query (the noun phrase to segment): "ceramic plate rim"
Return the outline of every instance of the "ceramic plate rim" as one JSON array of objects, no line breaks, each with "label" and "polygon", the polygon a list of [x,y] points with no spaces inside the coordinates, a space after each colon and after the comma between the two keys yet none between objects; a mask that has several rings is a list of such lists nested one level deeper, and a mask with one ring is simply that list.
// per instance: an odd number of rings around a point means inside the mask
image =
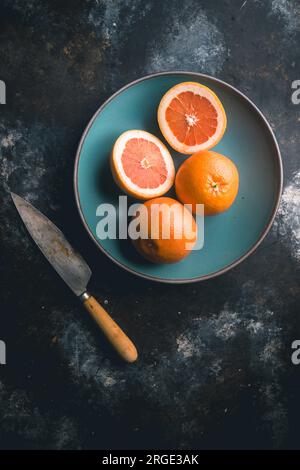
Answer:
[{"label": "ceramic plate rim", "polygon": [[[257,106],[253,102],[253,101],[235,87],[222,80],[203,73],[184,71],[165,71],[146,75],[129,83],[122,87],[104,101],[91,118],[86,127],[81,137],[76,153],[74,168],[73,183],[76,205],[82,222],[88,234],[98,248],[103,253],[118,266],[133,274],[145,279],[157,282],[172,284],[184,284],[198,282],[206,280],[222,275],[240,264],[254,252],[262,242],[270,230],[278,209],[281,197],[283,185],[283,167],[280,149],[274,133],[267,119]],[[120,94],[129,88],[141,82],[157,77],[167,75],[187,75],[192,76],[198,79],[204,78],[217,83],[235,93],[253,107],[263,121],[268,130],[273,142],[279,170],[279,184],[275,203],[270,217],[267,222],[265,227],[255,244],[251,246],[248,251],[236,260],[225,267],[209,274],[193,278],[175,279],[171,279],[153,276],[138,272],[124,264],[107,252],[94,236],[85,219],[80,203],[78,185],[78,170],[81,151],[86,137],[95,120],[107,105]]]}]

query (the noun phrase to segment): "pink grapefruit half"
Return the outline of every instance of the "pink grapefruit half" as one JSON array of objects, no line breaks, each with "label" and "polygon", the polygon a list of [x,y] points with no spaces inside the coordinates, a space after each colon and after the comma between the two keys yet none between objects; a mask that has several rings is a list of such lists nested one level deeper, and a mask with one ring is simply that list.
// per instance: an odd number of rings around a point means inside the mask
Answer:
[{"label": "pink grapefruit half", "polygon": [[118,186],[127,194],[139,199],[145,200],[163,195],[170,189],[174,182],[175,174],[175,170],[173,160],[166,146],[156,137],[150,133],[142,130],[130,130],[121,134],[114,144],[111,156],[111,168],[114,179]]}]

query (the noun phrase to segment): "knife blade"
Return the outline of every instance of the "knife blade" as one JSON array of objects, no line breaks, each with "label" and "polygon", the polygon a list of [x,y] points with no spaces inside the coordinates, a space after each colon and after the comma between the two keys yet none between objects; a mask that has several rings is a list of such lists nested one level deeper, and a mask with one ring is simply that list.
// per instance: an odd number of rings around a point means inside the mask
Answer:
[{"label": "knife blade", "polygon": [[134,362],[137,358],[137,350],[132,342],[98,302],[87,291],[87,286],[92,273],[88,265],[82,257],[69,243],[62,232],[42,213],[26,200],[14,193],[10,193],[19,214],[32,238],[52,266],[70,288],[81,300],[86,308],[120,356],[128,362]]}]

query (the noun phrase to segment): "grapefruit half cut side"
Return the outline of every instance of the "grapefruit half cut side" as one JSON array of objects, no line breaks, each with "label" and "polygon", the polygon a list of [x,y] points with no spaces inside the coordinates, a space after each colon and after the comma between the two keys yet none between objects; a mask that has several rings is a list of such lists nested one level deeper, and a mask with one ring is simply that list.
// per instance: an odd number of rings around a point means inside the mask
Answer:
[{"label": "grapefruit half cut side", "polygon": [[172,148],[181,153],[186,154],[191,154],[203,150],[208,150],[217,144],[222,137],[226,129],[227,121],[225,111],[221,102],[214,92],[207,87],[196,82],[184,82],[174,86],[168,90],[161,100],[158,109],[158,124],[163,135]]},{"label": "grapefruit half cut side", "polygon": [[114,144],[111,156],[111,167],[114,179],[118,186],[126,193],[138,199],[145,200],[163,195],[170,189],[174,182],[175,176],[175,169],[173,160],[166,146],[156,137],[150,133],[142,130],[130,130],[121,134]]}]

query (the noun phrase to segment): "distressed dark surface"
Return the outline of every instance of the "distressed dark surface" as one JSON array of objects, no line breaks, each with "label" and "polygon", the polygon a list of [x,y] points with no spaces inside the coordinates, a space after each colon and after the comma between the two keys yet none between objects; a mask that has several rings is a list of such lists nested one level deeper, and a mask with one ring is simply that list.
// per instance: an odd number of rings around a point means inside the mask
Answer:
[{"label": "distressed dark surface", "polygon": [[[300,448],[298,425],[300,418],[299,392],[300,367],[291,366],[291,341],[300,338],[299,298],[300,216],[299,106],[291,103],[291,82],[299,77],[300,10],[298,0],[169,1],[141,0],[5,1],[0,6],[0,77],[7,84],[7,104],[0,107],[0,143],[1,309],[0,338],[7,343],[7,366],[0,366],[0,447],[40,449],[227,448]],[[183,69],[211,74],[236,86],[256,103],[269,119],[277,135],[284,161],[285,185],[282,204],[273,229],[255,254],[231,272],[207,282],[182,286],[159,285],[143,281],[117,269],[96,250],[80,223],[73,199],[72,176],[75,151],[81,134],[88,120],[103,100],[128,82],[152,71]],[[11,190],[27,198],[61,227],[86,258],[94,272],[90,288],[135,340],[140,350],[140,361],[129,367],[119,363],[106,347],[100,335],[76,300],[55,274],[31,241],[21,223],[9,195]]]}]

